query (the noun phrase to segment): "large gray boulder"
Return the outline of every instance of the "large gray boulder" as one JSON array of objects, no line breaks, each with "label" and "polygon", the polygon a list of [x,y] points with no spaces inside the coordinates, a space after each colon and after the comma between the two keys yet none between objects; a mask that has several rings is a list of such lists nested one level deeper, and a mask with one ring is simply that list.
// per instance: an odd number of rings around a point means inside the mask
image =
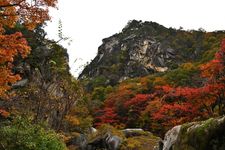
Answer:
[{"label": "large gray boulder", "polygon": [[185,124],[177,126],[168,131],[165,136],[163,143],[163,150],[224,150],[225,148],[225,116],[217,118],[212,118],[205,121],[195,122]]},{"label": "large gray boulder", "polygon": [[179,132],[180,134],[181,125],[179,125],[174,127],[166,133],[163,144],[164,146],[163,145],[163,150],[170,150],[170,149],[174,144],[177,140],[178,138]]},{"label": "large gray boulder", "polygon": [[88,150],[100,149],[113,150],[118,150],[122,142],[122,138],[118,137],[120,136],[114,135],[110,132],[108,132],[104,134],[105,135],[98,136],[92,140],[88,143]]},{"label": "large gray boulder", "polygon": [[77,135],[72,137],[72,138],[67,141],[66,144],[69,148],[69,149],[73,149],[86,150],[88,148],[87,145],[87,139],[85,135],[83,134],[81,134],[77,133]]}]

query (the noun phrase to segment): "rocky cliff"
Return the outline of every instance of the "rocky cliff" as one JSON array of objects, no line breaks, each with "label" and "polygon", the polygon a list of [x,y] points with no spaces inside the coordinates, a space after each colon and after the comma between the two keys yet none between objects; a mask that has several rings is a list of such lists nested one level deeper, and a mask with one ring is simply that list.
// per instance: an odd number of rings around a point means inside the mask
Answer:
[{"label": "rocky cliff", "polygon": [[101,80],[106,85],[114,85],[128,78],[138,77],[147,75],[152,73],[159,72],[165,72],[165,71],[177,68],[179,65],[185,62],[192,62],[198,61],[202,58],[204,54],[207,55],[207,60],[210,56],[206,53],[211,49],[211,42],[215,41],[217,37],[219,42],[221,34],[224,35],[224,31],[208,33],[203,30],[195,31],[185,31],[180,29],[178,30],[171,28],[167,28],[163,26],[153,22],[143,22],[134,20],[129,22],[125,28],[121,32],[103,40],[103,44],[98,48],[98,54],[90,64],[86,66],[81,74],[80,73],[79,79],[84,79],[88,78],[92,80]]},{"label": "rocky cliff", "polygon": [[[19,27],[13,30],[22,31],[24,36],[28,39],[28,42],[31,47],[31,53],[26,59],[16,58],[14,65],[13,72],[20,75],[22,79],[14,84],[12,86],[12,90],[9,92],[12,96],[10,101],[7,101],[2,104],[5,108],[10,109],[10,112],[15,113],[25,114],[29,116],[34,119],[34,122],[41,122],[45,121],[54,129],[58,130],[62,125],[62,121],[64,117],[75,103],[79,94],[79,91],[76,82],[72,76],[69,72],[68,57],[67,50],[58,44],[45,38],[45,32],[40,28],[38,28],[34,31],[29,31],[21,27]],[[11,29],[9,32],[16,32]]]}]

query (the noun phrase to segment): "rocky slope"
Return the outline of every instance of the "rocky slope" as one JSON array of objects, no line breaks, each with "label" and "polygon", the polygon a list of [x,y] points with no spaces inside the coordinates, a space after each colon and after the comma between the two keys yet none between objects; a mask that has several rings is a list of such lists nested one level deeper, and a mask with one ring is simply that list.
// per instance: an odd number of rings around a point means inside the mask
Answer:
[{"label": "rocky slope", "polygon": [[114,128],[114,127],[107,125],[100,127],[99,129],[94,132],[89,134],[90,135],[83,135],[78,133],[71,138],[67,143],[69,149],[74,150],[74,149],[89,150],[103,149],[106,150],[128,150],[126,149],[133,150],[158,150],[159,148],[159,143],[161,140],[160,138],[155,136],[151,133],[147,131],[145,131],[141,129],[129,129],[119,130]]},{"label": "rocky slope", "polygon": [[87,136],[78,133],[71,138],[67,143],[69,149],[74,150],[72,149],[92,150],[96,149],[115,150],[119,149],[124,150],[128,150],[126,149],[133,150],[223,150],[225,147],[225,133],[225,116],[217,118],[212,118],[205,121],[193,122],[180,125],[174,127],[166,133],[163,142],[160,138],[155,136],[151,133],[147,131],[143,131],[142,129],[130,129],[118,130],[110,126],[105,126],[98,129],[91,133]]},{"label": "rocky slope", "polygon": [[102,84],[110,85],[114,85],[128,78],[138,77],[147,75],[156,72],[164,72],[176,68],[181,64],[185,62],[193,62],[201,60],[205,54],[205,59],[210,59],[209,51],[212,45],[211,43],[215,41],[215,45],[221,38],[221,36],[225,34],[223,31],[208,33],[203,30],[195,31],[185,31],[180,29],[178,30],[170,28],[166,28],[163,26],[153,22],[143,22],[134,20],[129,22],[127,26],[121,32],[103,40],[103,44],[98,48],[98,54],[90,64],[86,66],[81,74],[80,73],[79,79],[84,79],[88,78],[92,80],[96,80],[98,82],[102,81]]}]

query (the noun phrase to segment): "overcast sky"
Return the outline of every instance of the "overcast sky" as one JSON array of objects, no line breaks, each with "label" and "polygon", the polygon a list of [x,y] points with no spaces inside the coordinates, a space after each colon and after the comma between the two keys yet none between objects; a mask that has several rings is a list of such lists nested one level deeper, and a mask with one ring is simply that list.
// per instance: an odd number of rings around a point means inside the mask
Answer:
[{"label": "overcast sky", "polygon": [[70,46],[65,43],[62,43],[68,50],[70,61],[71,73],[75,76],[77,76],[81,70],[78,68],[83,64],[89,62],[96,56],[98,47],[102,44],[102,39],[110,36],[121,31],[128,21],[133,19],[147,21],[153,21],[165,26],[176,28],[182,27],[185,29],[196,29],[203,28],[207,31],[221,30],[225,30],[225,0],[59,0],[58,10],[51,10],[52,22],[49,22],[46,30],[50,39],[57,39],[59,18],[62,20],[63,28],[63,34],[73,40]]}]

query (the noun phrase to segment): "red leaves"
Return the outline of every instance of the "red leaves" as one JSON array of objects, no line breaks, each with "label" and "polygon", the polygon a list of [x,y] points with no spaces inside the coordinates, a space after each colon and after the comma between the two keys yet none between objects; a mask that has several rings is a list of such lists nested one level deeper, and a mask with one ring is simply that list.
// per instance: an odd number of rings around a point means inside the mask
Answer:
[{"label": "red leaves", "polygon": [[132,105],[143,103],[149,100],[150,97],[151,99],[152,95],[148,94],[138,94],[133,98],[131,99],[126,102],[125,102],[124,106],[127,107],[131,106]]},{"label": "red leaves", "polygon": [[[163,86],[156,88],[162,91],[163,99],[164,103],[162,107],[158,109],[159,110],[151,114],[154,120],[159,120],[170,126],[176,125],[174,123],[178,124],[183,123],[189,121],[198,116],[205,117],[209,117],[215,114],[215,113],[222,114],[224,110],[223,109],[225,96],[225,82],[224,77],[225,71],[224,67],[225,63],[225,40],[223,40],[221,48],[222,49],[215,54],[215,59],[201,66],[201,73],[202,77],[207,78],[207,80],[202,87],[195,87],[197,88],[189,87],[178,87],[174,88],[169,86]],[[219,106],[219,112],[216,113],[215,106]],[[171,101],[166,101],[169,99]]]},{"label": "red leaves", "polygon": [[135,97],[129,100],[124,103],[124,107],[127,108],[132,109],[132,111],[139,113],[144,110],[147,105],[149,101],[153,96],[154,95],[148,94],[137,94]]},{"label": "red leaves", "polygon": [[95,125],[98,126],[100,126],[102,124],[113,124],[118,122],[116,118],[117,115],[113,109],[114,108],[109,108],[107,107],[102,110],[100,110],[96,113],[101,114],[96,117],[96,121]]},{"label": "red leaves", "polygon": [[160,110],[153,115],[153,119],[160,120],[160,119],[167,120],[165,119],[169,117],[176,116],[178,118],[180,117],[189,115],[190,117],[190,118],[194,116],[196,116],[200,113],[198,111],[197,113],[197,108],[192,105],[191,103],[185,103],[187,102],[179,104],[178,103],[166,104],[162,106]]},{"label": "red leaves", "polygon": [[[131,84],[127,84],[120,85],[118,90],[116,92],[109,95],[105,102],[105,108],[97,118],[101,120],[101,122],[115,124],[120,123],[124,123],[129,127],[133,127],[143,125],[143,120],[148,122],[147,126],[153,130],[163,130],[159,128],[169,127],[169,128],[175,125],[180,124],[198,119],[206,118],[211,117],[215,115],[219,115],[224,114],[225,110],[225,76],[224,78],[225,71],[224,67],[225,63],[225,40],[223,40],[221,50],[216,53],[214,60],[211,61],[201,66],[201,75],[205,80],[200,87],[173,87],[169,85],[166,85],[165,81],[152,88],[153,94],[137,94],[132,90],[133,86]],[[144,82],[147,83],[147,78],[145,78]],[[162,81],[160,78],[156,80]]]}]

